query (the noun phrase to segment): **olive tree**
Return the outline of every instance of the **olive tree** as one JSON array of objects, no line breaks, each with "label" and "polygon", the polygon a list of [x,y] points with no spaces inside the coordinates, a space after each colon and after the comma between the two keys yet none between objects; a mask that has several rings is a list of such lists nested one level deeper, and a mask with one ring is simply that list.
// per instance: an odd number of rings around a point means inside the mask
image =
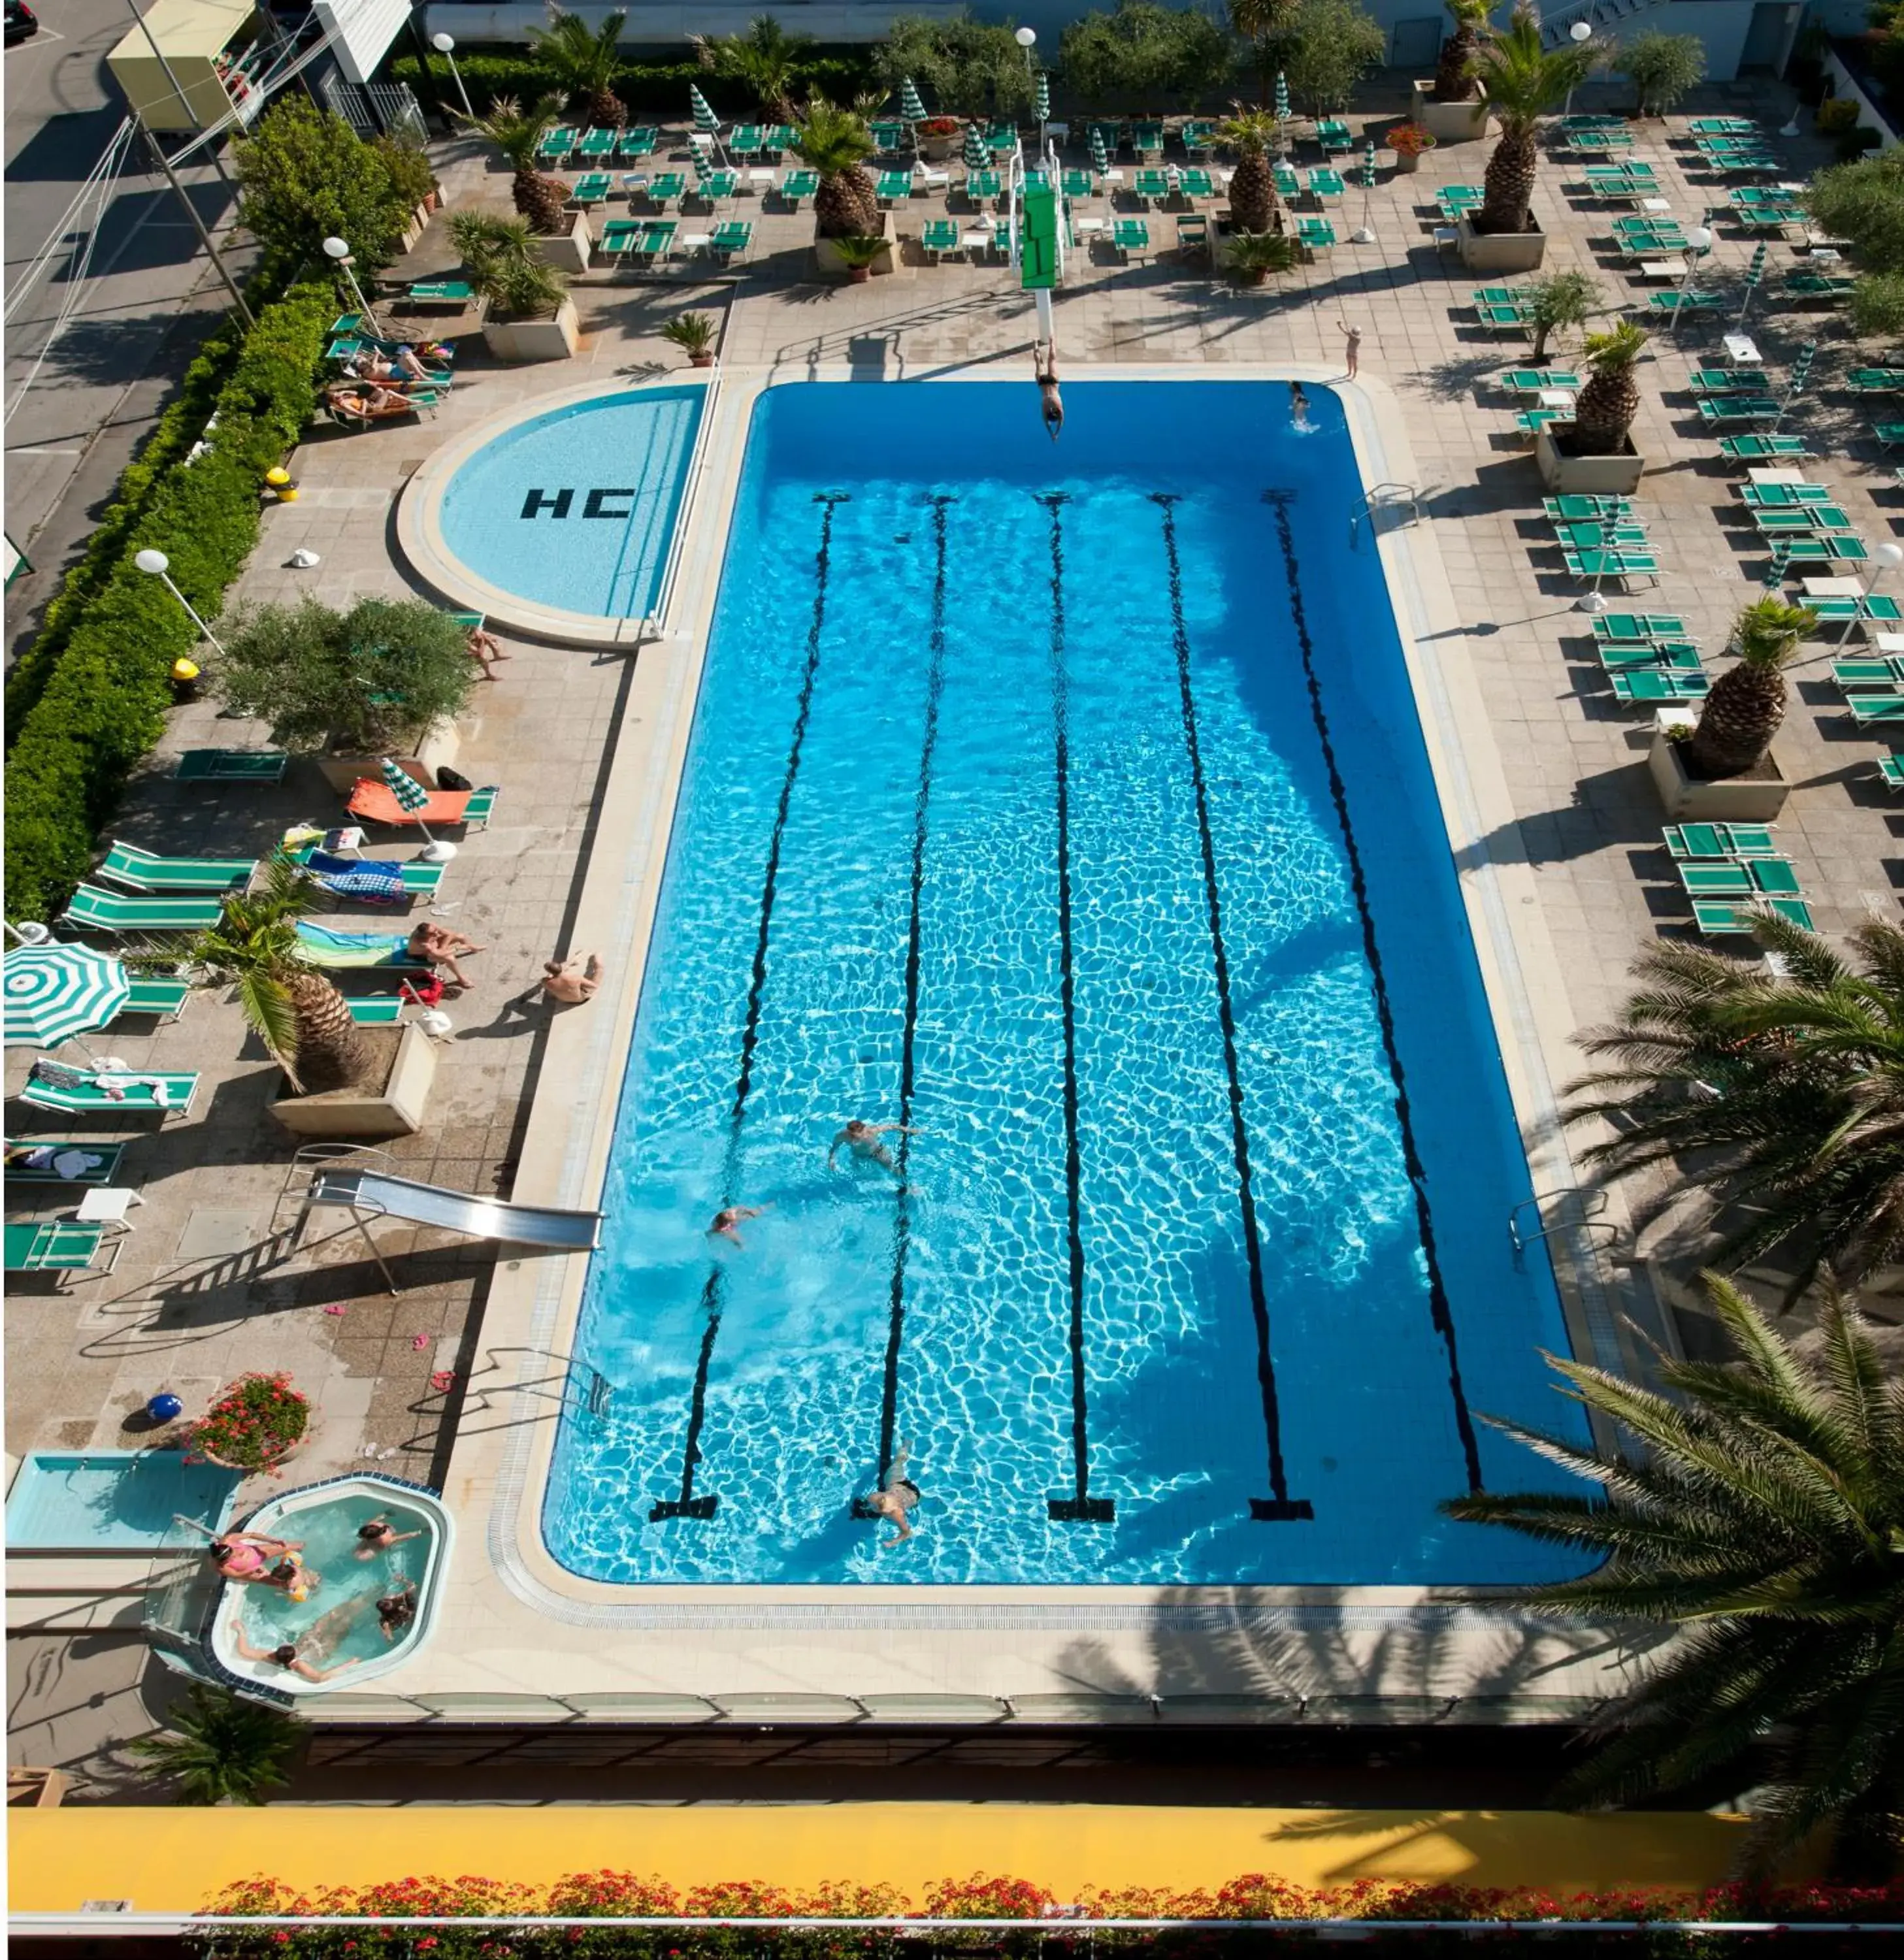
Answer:
[{"label": "olive tree", "polygon": [[1642,117],[1661,116],[1673,108],[1702,79],[1706,68],[1703,42],[1695,35],[1671,35],[1650,30],[1622,45],[1610,65],[1634,82],[1638,94],[1635,113]]},{"label": "olive tree", "polygon": [[1896,149],[1867,158],[1826,168],[1815,177],[1805,196],[1807,209],[1819,230],[1848,241],[1854,249],[1860,274],[1851,298],[1851,323],[1859,334],[1874,336],[1904,332],[1904,149]]},{"label": "olive tree", "polygon": [[1387,48],[1387,32],[1356,0],[1298,0],[1281,44],[1278,67],[1286,75],[1293,99],[1316,116],[1336,113],[1347,107],[1352,92],[1364,74],[1382,62]]},{"label": "olive tree", "polygon": [[1060,40],[1060,62],[1065,81],[1074,96],[1097,110],[1143,110],[1193,103],[1218,87],[1229,71],[1232,56],[1229,41],[1221,27],[1207,14],[1194,8],[1176,9],[1155,4],[1155,0],[1120,0],[1114,12],[1092,11],[1067,24]]},{"label": "olive tree", "polygon": [[912,79],[934,113],[976,118],[993,115],[1011,118],[1030,109],[1033,99],[1033,84],[1011,26],[982,24],[966,18],[945,21],[903,17],[894,21],[886,39],[873,52],[873,75],[888,94],[898,90],[904,79]]}]

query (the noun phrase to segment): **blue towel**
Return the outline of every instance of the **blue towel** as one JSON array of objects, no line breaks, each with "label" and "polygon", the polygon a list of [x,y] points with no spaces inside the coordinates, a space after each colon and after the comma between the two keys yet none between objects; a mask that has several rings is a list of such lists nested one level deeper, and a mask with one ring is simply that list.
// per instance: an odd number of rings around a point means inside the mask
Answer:
[{"label": "blue towel", "polygon": [[378,902],[394,902],[404,896],[401,866],[392,861],[349,859],[314,849],[305,858],[305,866],[326,891],[334,895],[358,898]]}]

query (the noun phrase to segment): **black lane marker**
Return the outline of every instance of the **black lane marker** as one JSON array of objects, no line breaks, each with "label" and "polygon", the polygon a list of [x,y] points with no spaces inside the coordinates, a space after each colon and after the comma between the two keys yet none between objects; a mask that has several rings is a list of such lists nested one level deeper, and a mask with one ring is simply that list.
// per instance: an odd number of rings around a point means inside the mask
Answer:
[{"label": "black lane marker", "polygon": [[[766,984],[770,931],[785,830],[800,765],[820,659],[836,506],[850,499],[845,492],[816,495],[823,511],[816,565],[816,591],[797,711],[763,877],[759,928],[752,966],[736,1090],[730,1114],[722,1176],[721,1209],[732,1206],[737,1198],[746,1107],[750,1093]],[[648,1514],[652,1523],[687,1517],[705,1521],[715,1515],[718,1496],[695,1494],[694,1485],[705,1421],[708,1380],[724,1305],[726,1267],[718,1258],[711,1263],[702,1296],[705,1323],[693,1382],[679,1497],[655,1501]]]},{"label": "black lane marker", "polygon": [[1390,1002],[1375,934],[1364,873],[1354,835],[1345,790],[1330,739],[1301,593],[1298,565],[1288,509],[1294,492],[1274,489],[1264,492],[1262,500],[1273,509],[1313,718],[1348,862],[1365,953],[1373,982],[1383,1046],[1395,1091],[1395,1106],[1407,1172],[1413,1191],[1420,1239],[1428,1273],[1433,1322],[1445,1346],[1450,1386],[1471,1491],[1483,1488],[1478,1443],[1461,1376],[1455,1328],[1438,1254],[1425,1171],[1417,1146],[1403,1071],[1397,1047]]},{"label": "black lane marker", "polygon": [[[899,1115],[893,1254],[881,1407],[877,1486],[883,1489],[894,1457],[899,1362],[904,1335],[906,1281],[912,1226],[912,1194],[909,1176],[911,1123],[915,1083],[915,1035],[920,989],[922,892],[931,784],[943,684],[947,552],[946,506],[957,499],[941,495],[931,497],[934,561],[926,706],[916,791],[911,867]],[[854,1499],[855,1516],[872,1516],[862,1498]]]},{"label": "black lane marker", "polygon": [[1069,1344],[1072,1382],[1074,1488],[1068,1495],[1053,1495],[1048,1499],[1049,1515],[1054,1522],[1110,1522],[1116,1517],[1113,1500],[1089,1494],[1088,1413],[1084,1322],[1084,1258],[1082,1242],[1069,835],[1068,692],[1062,511],[1068,496],[1055,492],[1038,498],[1050,511],[1052,619],[1050,660],[1055,739],[1055,805],[1066,1156],[1067,1227],[1070,1311]]},{"label": "black lane marker", "polygon": [[1257,1346],[1257,1370],[1266,1436],[1271,1497],[1250,1499],[1250,1515],[1256,1521],[1289,1521],[1313,1519],[1310,1500],[1290,1498],[1282,1449],[1279,1409],[1239,1061],[1236,1023],[1221,915],[1221,896],[1190,670],[1190,654],[1173,512],[1176,495],[1155,492],[1151,498],[1161,509],[1164,542],[1167,561],[1173,636],[1184,736],[1194,790],[1220,1024],[1222,1035],[1240,1213]]}]

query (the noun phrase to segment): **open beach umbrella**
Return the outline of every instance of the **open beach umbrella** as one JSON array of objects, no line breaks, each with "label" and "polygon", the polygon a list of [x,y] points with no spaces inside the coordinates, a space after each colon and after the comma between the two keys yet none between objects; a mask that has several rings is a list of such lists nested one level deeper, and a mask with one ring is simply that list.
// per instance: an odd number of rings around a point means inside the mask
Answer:
[{"label": "open beach umbrella", "polygon": [[131,991],[124,966],[118,959],[81,944],[50,943],[13,948],[5,954],[4,969],[4,1033],[5,1044],[54,1046],[80,1033],[102,1026],[123,1008]]},{"label": "open beach umbrella", "polygon": [[982,132],[976,124],[969,124],[966,129],[963,143],[963,161],[968,170],[980,170],[990,167],[990,154]]},{"label": "open beach umbrella", "polygon": [[1744,298],[1738,317],[1740,323],[1743,321],[1749,310],[1753,294],[1762,278],[1768,254],[1768,246],[1762,241],[1756,247],[1744,277]]}]

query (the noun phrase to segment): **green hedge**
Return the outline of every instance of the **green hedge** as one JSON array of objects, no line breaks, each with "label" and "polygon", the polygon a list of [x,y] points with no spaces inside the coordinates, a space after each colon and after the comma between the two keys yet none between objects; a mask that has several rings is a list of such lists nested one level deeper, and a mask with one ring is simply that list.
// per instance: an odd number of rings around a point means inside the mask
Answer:
[{"label": "green hedge", "polygon": [[172,662],[193,650],[198,635],[174,599],[132,562],[138,549],[155,546],[169,555],[173,579],[202,614],[214,615],[258,539],[262,477],[295,443],[315,407],[317,371],[336,302],[328,285],[299,285],[259,313],[255,329],[226,351],[206,450],[189,461],[175,453],[189,415],[166,434],[167,454],[158,460],[157,438],[133,469],[142,473],[125,509],[87,587],[62,593],[58,640],[52,654],[30,653],[32,705],[18,722],[5,780],[5,902],[9,918],[50,918],[88,870],[97,832],[113,813],[126,779],[163,732]]},{"label": "green hedge", "polygon": [[[616,82],[616,92],[632,114],[668,120],[687,119],[689,86],[698,86],[715,111],[724,118],[758,115],[758,106],[745,84],[713,73],[692,60],[633,63]],[[466,52],[458,49],[456,63],[476,112],[483,114],[497,97],[514,96],[526,104],[552,90],[552,80],[528,51]],[[798,100],[815,88],[833,100],[850,103],[858,93],[872,86],[872,49],[855,48],[813,50],[794,65],[791,92]],[[446,63],[437,62],[423,85],[447,106],[457,100]],[[400,56],[390,65],[393,78],[419,86],[422,68],[417,56]]]}]

